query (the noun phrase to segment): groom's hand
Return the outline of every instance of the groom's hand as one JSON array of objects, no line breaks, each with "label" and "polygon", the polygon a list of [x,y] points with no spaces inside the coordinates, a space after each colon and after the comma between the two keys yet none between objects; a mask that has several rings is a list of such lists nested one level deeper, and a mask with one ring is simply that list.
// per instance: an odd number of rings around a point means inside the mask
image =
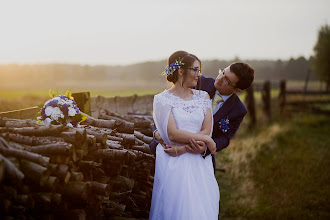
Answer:
[{"label": "groom's hand", "polygon": [[165,142],[164,142],[159,133],[158,131],[159,130],[155,131],[154,136],[154,137],[164,148],[166,146]]},{"label": "groom's hand", "polygon": [[185,147],[188,152],[196,154],[200,154],[205,152],[206,144],[202,141],[197,141],[192,138],[190,139],[189,140],[190,144],[186,144]]}]

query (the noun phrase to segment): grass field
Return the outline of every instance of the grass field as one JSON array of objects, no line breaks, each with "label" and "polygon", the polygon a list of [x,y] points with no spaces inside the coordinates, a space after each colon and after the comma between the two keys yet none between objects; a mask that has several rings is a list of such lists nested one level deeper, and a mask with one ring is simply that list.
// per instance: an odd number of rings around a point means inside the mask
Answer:
[{"label": "grass field", "polygon": [[[158,93],[162,91],[161,89],[144,89],[140,88],[142,89],[117,89],[91,90],[75,89],[71,90],[72,93],[79,92],[90,92],[91,96],[102,96],[106,97],[121,96],[128,96],[136,94],[139,95],[154,94]],[[45,90],[0,90],[0,98],[4,98],[13,99],[20,98],[26,96],[47,97],[48,97],[48,90],[44,89]],[[65,90],[53,90],[58,94],[63,94],[67,91]]]},{"label": "grass field", "polygon": [[217,163],[226,168],[227,172],[216,174],[220,187],[221,195],[221,206],[220,219],[330,219],[330,213],[330,141],[329,135],[330,127],[330,118],[322,115],[304,114],[296,113],[284,116],[281,120],[260,127],[254,130],[241,133],[233,140],[228,148],[222,152],[217,154]]}]

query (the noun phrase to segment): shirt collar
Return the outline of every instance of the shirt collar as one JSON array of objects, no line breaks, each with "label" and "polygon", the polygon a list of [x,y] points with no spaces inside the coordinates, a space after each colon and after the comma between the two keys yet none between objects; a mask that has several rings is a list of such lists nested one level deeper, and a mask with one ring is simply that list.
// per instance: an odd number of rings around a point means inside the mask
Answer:
[{"label": "shirt collar", "polygon": [[233,93],[229,95],[221,95],[216,89],[216,93],[222,97],[224,101],[224,102],[233,95]]}]

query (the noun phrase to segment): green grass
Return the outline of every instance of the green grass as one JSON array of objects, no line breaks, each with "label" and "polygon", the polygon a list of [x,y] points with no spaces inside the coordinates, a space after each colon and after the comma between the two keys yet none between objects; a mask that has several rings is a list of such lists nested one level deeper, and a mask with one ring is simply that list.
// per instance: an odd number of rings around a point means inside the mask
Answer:
[{"label": "green grass", "polygon": [[[123,96],[128,96],[136,94],[136,95],[140,95],[155,94],[160,92],[163,90],[157,89],[122,89],[118,90],[118,89],[96,90],[80,90],[74,89],[70,91],[74,93],[77,92],[90,92],[91,96],[98,96],[98,95],[106,97]],[[48,97],[48,90],[0,90],[0,98],[14,99],[19,98],[26,96]],[[54,90],[56,93],[60,94],[64,94],[67,90]]]},{"label": "green grass", "polygon": [[[330,126],[330,118],[322,115],[302,114],[294,114],[290,121],[286,119],[278,123],[249,132],[254,139],[245,134],[233,141],[228,150],[217,155],[217,161],[228,169],[226,173],[217,173],[216,176],[220,184],[221,198],[221,219],[330,219],[330,213],[330,140],[329,136]],[[274,136],[264,137],[269,134],[272,130]]]}]

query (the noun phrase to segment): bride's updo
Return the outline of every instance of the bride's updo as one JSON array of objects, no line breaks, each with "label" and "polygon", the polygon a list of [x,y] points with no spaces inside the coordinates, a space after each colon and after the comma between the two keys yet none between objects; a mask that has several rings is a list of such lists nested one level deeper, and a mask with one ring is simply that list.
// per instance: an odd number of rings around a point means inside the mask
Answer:
[{"label": "bride's updo", "polygon": [[[197,60],[201,65],[201,62],[195,55],[187,53],[186,51],[177,51],[173,53],[168,59],[167,65],[170,66],[170,64],[177,62],[175,61],[180,61],[185,64],[181,65],[180,64],[180,68],[184,69],[183,76],[183,80],[185,80],[187,74],[187,70],[186,68],[192,67],[193,63]],[[170,82],[175,83],[177,82],[179,77],[178,70],[177,68],[172,74],[167,75],[167,80]]]}]

